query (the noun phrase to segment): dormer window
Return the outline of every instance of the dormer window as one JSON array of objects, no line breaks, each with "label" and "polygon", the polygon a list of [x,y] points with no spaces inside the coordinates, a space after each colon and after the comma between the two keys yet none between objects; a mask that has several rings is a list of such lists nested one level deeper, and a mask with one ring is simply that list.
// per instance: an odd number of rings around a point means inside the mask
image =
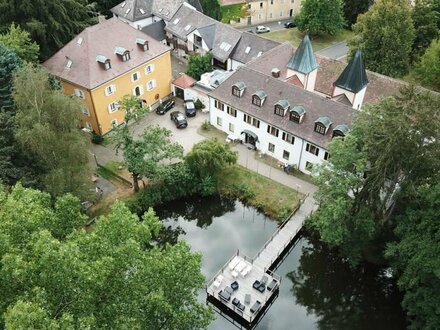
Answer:
[{"label": "dormer window", "polygon": [[302,122],[305,114],[306,113],[304,108],[300,106],[294,106],[290,111],[289,120],[298,124]]},{"label": "dormer window", "polygon": [[289,101],[287,100],[281,100],[277,102],[274,107],[274,113],[277,115],[284,117],[285,114],[288,110],[290,106]]},{"label": "dormer window", "polygon": [[252,97],[252,104],[256,105],[260,107],[263,105],[265,100],[267,96],[266,92],[262,91],[264,90],[260,90],[253,94]]},{"label": "dormer window", "polygon": [[118,56],[120,58],[125,62],[129,60],[130,58],[130,52],[124,48],[122,47],[116,47],[115,52]]},{"label": "dormer window", "polygon": [[347,125],[343,124],[341,125],[337,125],[333,130],[332,138],[335,137],[345,137],[349,132],[349,128]]},{"label": "dormer window", "polygon": [[140,38],[136,38],[136,43],[140,49],[142,49],[144,51],[148,51],[149,49],[149,45],[147,40]]},{"label": "dormer window", "polygon": [[246,86],[244,82],[242,81],[240,81],[236,83],[232,86],[232,93],[234,96],[241,97],[243,94],[245,90]]},{"label": "dormer window", "polygon": [[324,116],[319,118],[315,121],[315,132],[324,135],[327,133],[329,126],[330,128],[331,123],[330,119],[328,117]]},{"label": "dormer window", "polygon": [[98,55],[96,58],[96,61],[101,64],[101,65],[106,71],[110,69],[111,68],[110,59],[109,59],[102,55]]}]

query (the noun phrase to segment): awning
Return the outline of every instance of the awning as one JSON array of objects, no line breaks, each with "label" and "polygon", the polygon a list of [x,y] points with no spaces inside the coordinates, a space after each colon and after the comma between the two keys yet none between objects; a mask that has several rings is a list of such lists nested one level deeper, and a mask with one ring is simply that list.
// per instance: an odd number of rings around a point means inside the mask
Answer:
[{"label": "awning", "polygon": [[243,133],[249,135],[255,139],[255,141],[258,141],[258,136],[256,134],[251,131],[247,130],[244,130],[240,133],[243,134]]}]

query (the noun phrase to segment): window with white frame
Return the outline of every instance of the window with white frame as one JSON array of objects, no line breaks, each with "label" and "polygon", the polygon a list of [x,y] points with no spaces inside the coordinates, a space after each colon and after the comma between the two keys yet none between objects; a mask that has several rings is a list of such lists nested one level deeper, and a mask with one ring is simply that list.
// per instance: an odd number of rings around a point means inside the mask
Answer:
[{"label": "window with white frame", "polygon": [[216,109],[217,108],[219,110],[224,111],[224,103],[221,102],[217,100],[215,100],[214,104]]},{"label": "window with white frame", "polygon": [[290,156],[290,152],[289,152],[285,150],[283,150],[283,157],[285,160],[289,160]]},{"label": "window with white frame", "polygon": [[271,143],[269,143],[268,146],[268,151],[273,153],[274,151],[275,153],[275,145]]},{"label": "window with white frame", "polygon": [[133,82],[139,80],[140,78],[140,73],[138,72],[136,72],[132,74],[132,80]]},{"label": "window with white frame", "polygon": [[237,110],[233,108],[228,106],[227,109],[227,113],[232,116],[235,117],[237,117]]},{"label": "window with white frame", "polygon": [[116,102],[113,102],[109,104],[108,109],[109,112],[112,113],[118,110],[119,106],[120,105]]},{"label": "window with white frame", "polygon": [[147,86],[147,90],[151,90],[155,88],[157,86],[156,84],[156,80],[152,79],[153,80],[148,81]]},{"label": "window with white frame", "polygon": [[222,126],[222,118],[221,117],[217,117],[217,124],[218,126]]},{"label": "window with white frame", "polygon": [[90,115],[89,111],[87,107],[82,107],[82,113],[87,116],[91,116]]},{"label": "window with white frame", "polygon": [[146,66],[145,69],[145,73],[148,74],[152,73],[153,72],[155,68],[154,64],[150,64]]},{"label": "window with white frame", "polygon": [[307,143],[306,147],[306,151],[317,156],[318,156],[319,152],[319,148],[309,143]]},{"label": "window with white frame", "polygon": [[279,129],[273,126],[269,125],[268,124],[267,131],[268,133],[277,137],[278,137],[279,133]]},{"label": "window with white frame", "polygon": [[139,85],[140,86],[136,86],[133,90],[133,95],[138,96],[142,95],[143,93],[143,87]]},{"label": "window with white frame", "polygon": [[246,114],[244,114],[243,121],[254,126],[258,128],[260,127],[260,120],[257,119],[253,117]]},{"label": "window with white frame", "polygon": [[233,133],[235,131],[235,127],[233,123],[229,123],[229,131]]},{"label": "window with white frame", "polygon": [[83,91],[79,89],[75,89],[74,92],[74,94],[78,97],[82,99],[85,99],[85,95]]},{"label": "window with white frame", "polygon": [[106,87],[105,90],[105,95],[108,96],[114,94],[116,91],[116,86],[114,85],[110,85]]},{"label": "window with white frame", "polygon": [[324,160],[328,160],[330,156],[328,152],[326,151],[324,155]]},{"label": "window with white frame", "polygon": [[285,132],[283,132],[282,137],[283,140],[291,144],[294,144],[295,138],[294,136]]}]

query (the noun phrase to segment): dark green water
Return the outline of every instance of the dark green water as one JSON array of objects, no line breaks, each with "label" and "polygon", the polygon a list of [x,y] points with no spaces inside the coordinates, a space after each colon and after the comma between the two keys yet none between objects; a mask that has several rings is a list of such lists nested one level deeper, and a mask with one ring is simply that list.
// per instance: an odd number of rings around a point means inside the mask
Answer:
[{"label": "dark green water", "polygon": [[[393,280],[385,269],[366,265],[354,270],[337,254],[315,240],[305,236],[297,244],[276,271],[282,278],[279,296],[255,329],[299,329],[405,329],[406,325],[405,316],[400,306],[400,296]],[[253,257],[277,228],[277,224],[251,207],[244,206],[241,202],[216,196],[211,198],[180,200],[156,209],[158,216],[171,228],[181,227],[186,232],[178,237],[187,241],[194,251],[201,252],[203,256],[202,271],[208,281],[238,249],[246,255]],[[216,313],[217,318],[210,326],[211,330],[237,329]],[[200,293],[200,300],[205,301],[206,296],[204,291]]]}]

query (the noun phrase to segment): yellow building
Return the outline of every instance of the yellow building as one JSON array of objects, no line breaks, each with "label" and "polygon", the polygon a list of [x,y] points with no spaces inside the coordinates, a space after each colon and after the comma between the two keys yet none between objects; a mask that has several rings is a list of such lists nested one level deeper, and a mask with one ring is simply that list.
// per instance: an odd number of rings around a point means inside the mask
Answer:
[{"label": "yellow building", "polygon": [[119,110],[118,101],[125,95],[136,95],[143,106],[150,106],[167,96],[171,94],[172,71],[171,66],[170,48],[153,39],[141,31],[136,29],[116,18],[112,18],[94,26],[87,28],[43,64],[50,72],[61,80],[66,95],[75,95],[84,100],[83,117],[81,123],[83,127],[90,129],[101,135],[107,133],[116,125],[122,124],[126,112]]}]

